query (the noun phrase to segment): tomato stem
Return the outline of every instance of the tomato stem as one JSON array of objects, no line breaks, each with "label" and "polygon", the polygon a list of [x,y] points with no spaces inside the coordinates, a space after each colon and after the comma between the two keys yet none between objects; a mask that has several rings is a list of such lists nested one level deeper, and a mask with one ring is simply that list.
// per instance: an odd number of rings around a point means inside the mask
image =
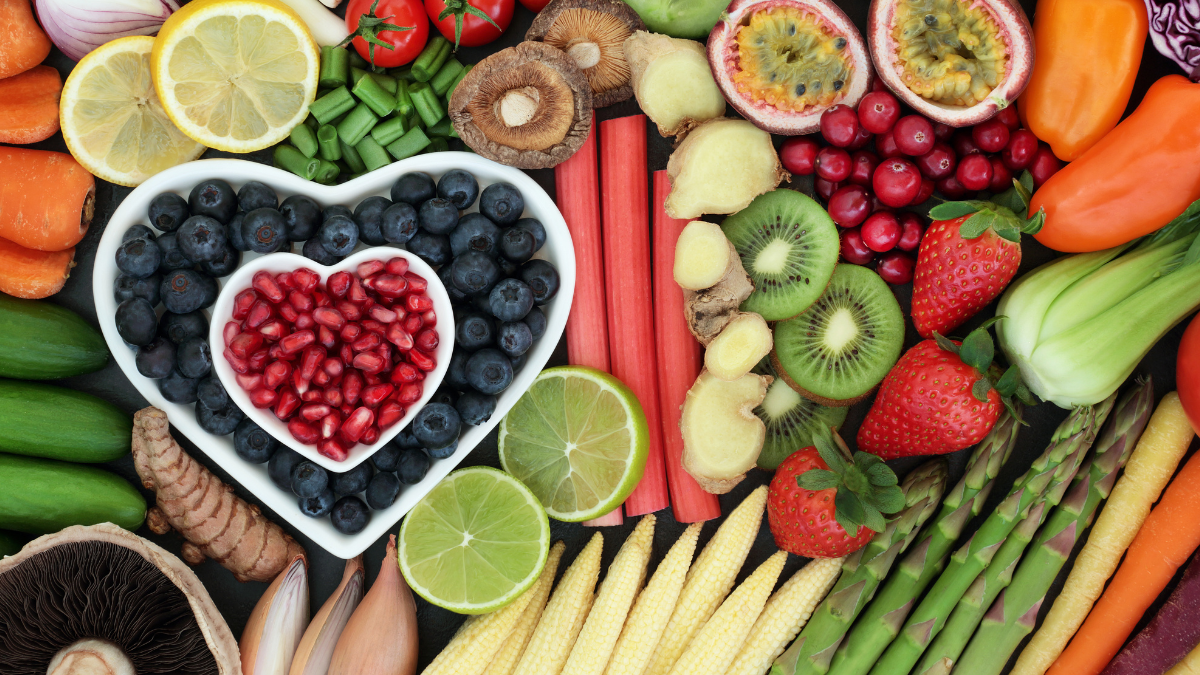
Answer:
[{"label": "tomato stem", "polygon": [[459,46],[463,23],[463,14],[470,14],[484,20],[499,31],[504,32],[493,19],[477,8],[469,4],[469,0],[444,0],[445,8],[437,17],[439,22],[453,14],[455,18],[455,51]]},{"label": "tomato stem", "polygon": [[376,13],[380,0],[374,0],[368,12],[359,17],[356,29],[336,46],[340,48],[347,46],[357,37],[362,37],[368,44],[368,61],[375,67],[374,50],[376,45],[383,47],[393,51],[396,47],[378,38],[378,33],[386,31],[404,31],[413,30],[414,27],[399,26],[386,21],[395,15],[389,15],[385,17],[379,17]]}]

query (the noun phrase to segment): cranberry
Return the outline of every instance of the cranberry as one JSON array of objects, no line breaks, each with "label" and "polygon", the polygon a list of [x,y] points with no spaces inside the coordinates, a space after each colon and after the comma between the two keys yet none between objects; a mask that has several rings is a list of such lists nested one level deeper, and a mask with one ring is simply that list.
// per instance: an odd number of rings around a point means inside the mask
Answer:
[{"label": "cranberry", "polygon": [[893,132],[892,130],[876,136],[876,150],[881,158],[888,159],[904,155],[897,146]]},{"label": "cranberry", "polygon": [[923,176],[930,179],[939,180],[953,174],[956,166],[956,157],[952,148],[944,143],[938,142],[929,152],[914,159]]},{"label": "cranberry", "polygon": [[940,193],[948,199],[953,200],[959,199],[963,197],[967,194],[967,189],[952,175],[940,180],[936,184],[936,191]]},{"label": "cranberry", "polygon": [[809,175],[814,172],[817,154],[820,148],[818,144],[812,137],[804,136],[790,137],[784,142],[780,150],[780,160],[786,170],[795,175]]},{"label": "cranberry", "polygon": [[875,194],[885,205],[895,208],[899,208],[908,205],[920,191],[921,175],[915,164],[906,159],[898,158],[892,158],[880,164],[873,177],[872,185]]},{"label": "cranberry", "polygon": [[1022,171],[1030,166],[1038,150],[1038,140],[1032,132],[1026,129],[1020,129],[1011,134],[1008,144],[1004,149],[1001,156],[1006,167],[1012,171]]},{"label": "cranberry", "polygon": [[847,185],[836,191],[828,201],[828,211],[830,216],[839,227],[854,227],[863,222],[871,211],[871,200],[866,188],[860,185]]},{"label": "cranberry", "polygon": [[935,190],[935,183],[932,179],[922,178],[920,188],[916,197],[910,202],[909,206],[917,206],[922,204],[932,196]]},{"label": "cranberry", "polygon": [[1017,130],[1021,123],[1016,106],[1010,105],[999,111],[993,119],[999,120],[1011,131]]},{"label": "cranberry", "polygon": [[851,173],[851,161],[850,154],[844,149],[832,147],[825,147],[818,152],[816,162],[816,175],[824,179],[833,182],[845,181]]},{"label": "cranberry", "polygon": [[845,104],[838,104],[827,109],[822,115],[820,121],[820,131],[825,140],[834,146],[843,148],[849,146],[858,134],[859,130],[859,119],[854,110]]},{"label": "cranberry", "polygon": [[840,237],[841,243],[840,247],[842,258],[847,262],[858,265],[866,265],[873,260],[875,253],[865,245],[859,228],[850,228],[842,231]]},{"label": "cranberry", "polygon": [[886,211],[882,211],[871,214],[866,220],[860,229],[861,238],[866,246],[874,252],[887,252],[896,246],[902,234],[902,228],[898,219],[894,213]]},{"label": "cranberry", "polygon": [[836,191],[841,187],[841,183],[826,180],[819,177],[814,180],[814,187],[815,191],[822,201],[828,202]]},{"label": "cranberry", "polygon": [[955,132],[955,128],[943,123],[934,123],[934,133],[936,141],[944,143],[948,142],[953,136]]},{"label": "cranberry", "polygon": [[898,101],[889,91],[871,92],[863,97],[858,107],[858,116],[862,127],[870,133],[881,134],[891,130],[899,117],[900,109]]},{"label": "cranberry", "polygon": [[1004,164],[1001,158],[997,156],[992,156],[990,160],[992,168],[992,177],[988,190],[995,194],[999,194],[1013,187],[1013,177],[1012,173]]},{"label": "cranberry", "polygon": [[851,156],[852,170],[848,180],[854,184],[865,186],[869,186],[874,172],[879,163],[879,159],[875,154],[868,151],[857,151]]},{"label": "cranberry", "polygon": [[956,154],[960,160],[971,154],[982,152],[972,139],[971,131],[963,129],[955,133],[952,144]]},{"label": "cranberry", "polygon": [[898,149],[904,154],[910,156],[919,156],[931,151],[935,142],[932,124],[929,120],[919,115],[914,114],[900,118],[893,129],[893,135]]},{"label": "cranberry", "polygon": [[1040,187],[1056,173],[1062,168],[1061,162],[1052,152],[1048,146],[1041,144],[1029,167],[1034,183],[1035,189]]},{"label": "cranberry", "polygon": [[972,142],[984,152],[989,153],[997,153],[1004,149],[1010,139],[1010,129],[1001,121],[994,118],[979,124],[972,128],[971,133]]},{"label": "cranberry", "polygon": [[893,251],[881,255],[876,266],[876,270],[880,277],[886,282],[893,285],[903,285],[911,282],[916,262],[912,256],[900,251]]},{"label": "cranberry", "polygon": [[924,231],[924,226],[921,217],[914,213],[910,212],[902,212],[898,217],[902,229],[902,233],[896,245],[897,248],[904,251],[914,251],[919,247]]},{"label": "cranberry", "polygon": [[873,134],[860,127],[859,132],[851,143],[846,149],[851,151],[858,150],[866,146],[874,138],[874,134]]},{"label": "cranberry", "polygon": [[972,191],[980,191],[988,188],[992,179],[992,168],[991,161],[983,154],[976,153],[964,157],[957,167],[955,176],[965,189]]}]

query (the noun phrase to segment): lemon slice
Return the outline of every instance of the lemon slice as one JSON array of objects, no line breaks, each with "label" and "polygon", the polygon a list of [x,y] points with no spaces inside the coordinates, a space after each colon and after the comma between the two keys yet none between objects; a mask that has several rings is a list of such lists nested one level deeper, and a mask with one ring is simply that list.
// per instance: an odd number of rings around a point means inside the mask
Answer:
[{"label": "lemon slice", "polygon": [[180,132],[166,115],[152,85],[150,73],[151,50],[156,40],[148,36],[131,36],[111,41],[92,51],[77,64],[67,79],[62,92],[60,106],[60,123],[66,144],[74,157],[91,173],[104,180],[124,186],[136,186],[161,170],[198,158],[206,148]]},{"label": "lemon slice", "polygon": [[230,152],[245,153],[267,148],[286,138],[292,129],[303,121],[316,94],[319,66],[318,50],[303,21],[294,11],[276,0],[194,0],[173,14],[164,24],[154,45],[152,60],[154,86],[169,118],[187,135],[206,146]]}]

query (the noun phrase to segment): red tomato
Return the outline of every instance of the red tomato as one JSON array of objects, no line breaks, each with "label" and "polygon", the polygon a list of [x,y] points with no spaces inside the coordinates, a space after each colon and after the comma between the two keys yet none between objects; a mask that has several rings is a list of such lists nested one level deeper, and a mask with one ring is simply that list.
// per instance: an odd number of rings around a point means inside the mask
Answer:
[{"label": "red tomato", "polygon": [[1179,349],[1177,359],[1176,386],[1183,406],[1194,428],[1200,429],[1200,317],[1192,320],[1184,334]]},{"label": "red tomato", "polygon": [[539,12],[547,6],[550,0],[520,0],[520,3],[527,9],[534,12]]},{"label": "red tomato", "polygon": [[372,57],[369,43],[362,37],[364,31],[372,31],[371,27],[360,27],[360,17],[366,16],[383,17],[386,23],[412,29],[403,31],[385,30],[377,32],[377,37],[394,49],[373,45],[373,64],[387,68],[400,66],[412,62],[420,53],[428,40],[429,24],[420,0],[350,0],[346,9],[346,19],[347,29],[352,32],[358,31],[352,43],[360,56],[370,62]]},{"label": "red tomato", "polygon": [[[484,45],[498,39],[510,25],[514,11],[514,0],[448,0],[424,0],[426,12],[441,34],[449,41],[455,42],[455,14],[450,12],[444,19],[437,19],[447,7],[462,12],[462,21],[461,36],[458,42],[461,46],[472,47]],[[476,9],[491,18],[499,28],[466,10],[467,6]]]}]

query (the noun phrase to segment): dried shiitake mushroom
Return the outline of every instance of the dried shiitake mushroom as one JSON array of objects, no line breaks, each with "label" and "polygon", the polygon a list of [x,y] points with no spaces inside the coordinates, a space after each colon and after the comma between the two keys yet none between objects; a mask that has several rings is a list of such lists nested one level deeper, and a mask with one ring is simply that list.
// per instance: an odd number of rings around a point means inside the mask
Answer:
[{"label": "dried shiitake mushroom", "polygon": [[553,167],[570,157],[586,140],[592,124],[592,94],[586,76],[565,53],[545,43],[527,41],[491,55],[476,65],[455,89],[449,104],[450,117],[460,138],[478,154],[516,168],[529,169]]},{"label": "dried shiitake mushroom", "polygon": [[107,523],[88,527],[73,526],[30,542],[17,554],[0,560],[0,645],[5,675],[148,675],[156,673],[186,675],[233,675],[240,673],[239,646],[199,579],[180,559],[152,543],[114,525]]},{"label": "dried shiitake mushroom", "polygon": [[544,42],[565,52],[585,74],[592,90],[594,107],[599,108],[626,100],[632,96],[631,71],[624,54],[623,43],[633,32],[646,29],[645,24],[634,10],[620,0],[554,0],[537,15],[524,39]]}]

